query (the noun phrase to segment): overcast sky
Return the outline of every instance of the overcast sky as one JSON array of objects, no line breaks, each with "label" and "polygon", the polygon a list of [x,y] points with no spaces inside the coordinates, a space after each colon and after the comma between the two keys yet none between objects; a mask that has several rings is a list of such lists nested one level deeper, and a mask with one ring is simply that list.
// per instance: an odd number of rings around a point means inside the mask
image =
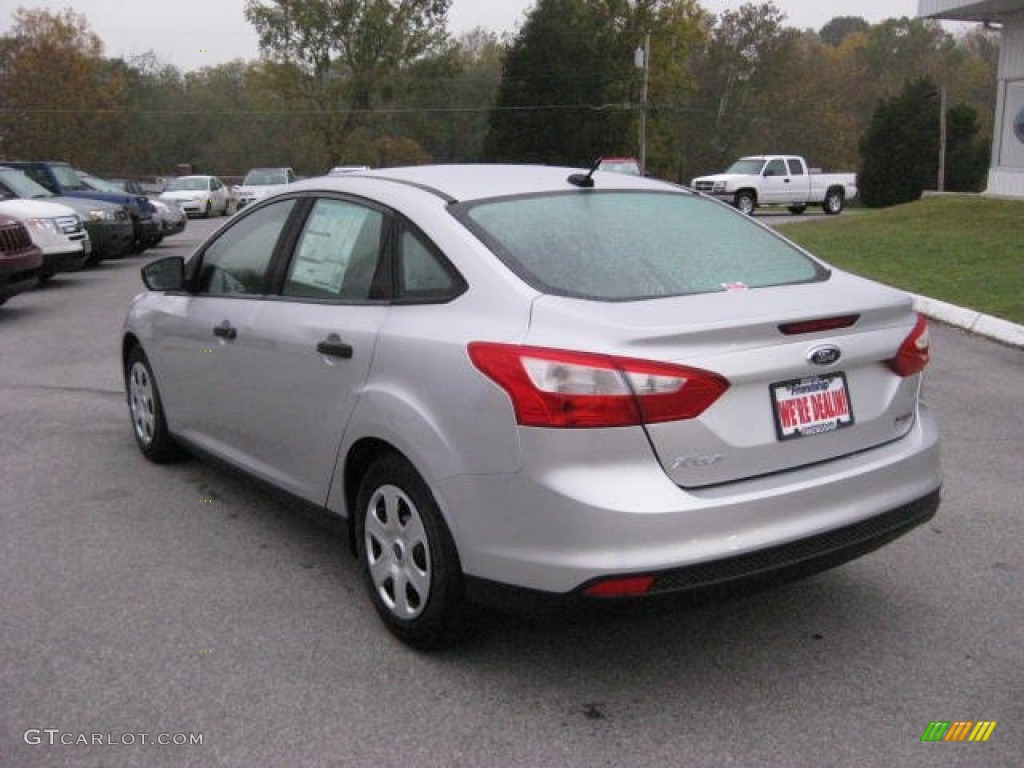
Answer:
[{"label": "overcast sky", "polygon": [[[128,4],[122,0],[0,0],[0,35],[11,28],[13,10],[18,7],[58,11],[68,8],[86,17],[92,30],[104,41],[106,56],[127,58],[151,50],[163,61],[184,70],[219,64],[237,58],[250,60],[258,57],[256,34],[243,16],[244,0],[146,0]],[[776,4],[786,15],[789,26],[819,29],[832,18],[838,16],[860,16],[873,23],[889,17],[916,16],[919,0],[776,0]],[[449,14],[449,28],[455,36],[478,26],[497,32],[514,31],[528,9],[534,5],[534,0],[453,0]],[[742,0],[700,0],[703,7],[714,14],[742,5]]]}]

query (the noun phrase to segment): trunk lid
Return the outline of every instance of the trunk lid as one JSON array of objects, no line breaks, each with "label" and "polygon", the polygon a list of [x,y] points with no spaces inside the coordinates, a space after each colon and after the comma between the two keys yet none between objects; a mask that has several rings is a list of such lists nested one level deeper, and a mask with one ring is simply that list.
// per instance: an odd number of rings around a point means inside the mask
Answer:
[{"label": "trunk lid", "polygon": [[[665,472],[681,487],[697,487],[726,483],[809,465],[861,451],[899,438],[911,428],[916,409],[920,376],[901,378],[886,366],[915,325],[916,317],[907,294],[837,271],[821,282],[631,302],[604,302],[596,313],[593,302],[548,295],[537,298],[525,344],[596,352],[685,365],[714,372],[729,380],[730,388],[697,418],[644,426],[652,447]],[[780,325],[849,316],[857,318],[849,327],[784,333]]]}]

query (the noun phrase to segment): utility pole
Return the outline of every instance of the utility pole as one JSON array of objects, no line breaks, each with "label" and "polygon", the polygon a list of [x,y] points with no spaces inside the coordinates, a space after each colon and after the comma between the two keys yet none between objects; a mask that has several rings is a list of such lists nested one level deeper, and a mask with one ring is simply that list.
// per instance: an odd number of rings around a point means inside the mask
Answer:
[{"label": "utility pole", "polygon": [[645,36],[643,48],[637,48],[634,54],[634,62],[635,68],[642,69],[641,108],[639,126],[639,166],[641,175],[646,175],[646,125],[649,75],[650,43],[650,32],[648,31]]},{"label": "utility pole", "polygon": [[938,182],[937,186],[939,192],[943,192],[945,184],[945,172],[947,148],[947,94],[945,84],[940,87],[940,154],[939,159]]}]

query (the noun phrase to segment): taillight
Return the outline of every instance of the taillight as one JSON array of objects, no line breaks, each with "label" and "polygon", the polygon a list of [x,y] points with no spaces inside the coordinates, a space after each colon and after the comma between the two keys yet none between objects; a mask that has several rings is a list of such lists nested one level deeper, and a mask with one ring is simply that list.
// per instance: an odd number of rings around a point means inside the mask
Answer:
[{"label": "taillight", "polygon": [[887,362],[892,371],[902,377],[909,377],[922,371],[928,364],[930,357],[930,340],[926,318],[919,314],[914,328],[902,344],[896,356]]},{"label": "taillight", "polygon": [[501,387],[511,398],[518,423],[525,426],[564,428],[618,427],[689,419],[698,416],[725,392],[730,384],[722,376],[703,370],[664,363],[604,355],[535,347],[478,342],[468,344],[469,356],[476,367]]}]

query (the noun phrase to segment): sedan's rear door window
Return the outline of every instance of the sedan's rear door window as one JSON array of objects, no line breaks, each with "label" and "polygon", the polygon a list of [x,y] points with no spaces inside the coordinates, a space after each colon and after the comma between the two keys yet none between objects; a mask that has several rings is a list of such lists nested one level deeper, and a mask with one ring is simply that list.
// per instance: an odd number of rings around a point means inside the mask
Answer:
[{"label": "sedan's rear door window", "polygon": [[283,296],[323,299],[362,300],[373,298],[373,285],[381,262],[384,215],[380,211],[347,200],[324,198],[316,200],[297,242],[282,291]]}]

